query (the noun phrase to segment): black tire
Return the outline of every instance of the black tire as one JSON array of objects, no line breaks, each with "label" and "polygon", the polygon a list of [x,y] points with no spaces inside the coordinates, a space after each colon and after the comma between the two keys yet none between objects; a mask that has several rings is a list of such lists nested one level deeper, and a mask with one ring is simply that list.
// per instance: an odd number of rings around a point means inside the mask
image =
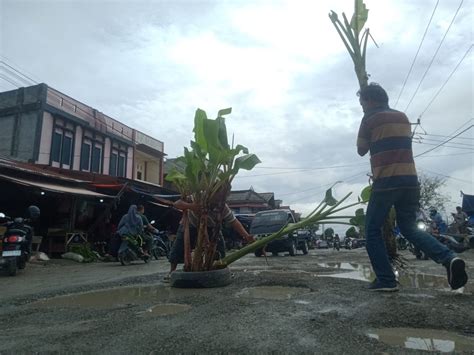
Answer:
[{"label": "black tire", "polygon": [[297,250],[296,245],[297,244],[293,241],[290,246],[289,251],[289,255],[292,256],[296,256]]},{"label": "black tire", "polygon": [[7,271],[9,276],[15,276],[17,273],[17,265],[16,258],[12,258],[12,259],[8,261]]},{"label": "black tire", "polygon": [[119,261],[120,261],[123,266],[127,266],[130,265],[132,260],[131,259],[129,255],[129,253],[125,252],[124,253],[120,253],[118,256]]},{"label": "black tire", "polygon": [[26,258],[22,257],[20,257],[20,259],[18,263],[18,269],[25,269],[26,265]]},{"label": "black tire", "polygon": [[159,252],[155,247],[152,251],[152,257],[156,258],[154,259],[157,260],[159,259]]},{"label": "black tire", "polygon": [[209,271],[195,272],[175,271],[171,273],[170,282],[171,287],[183,288],[205,288],[222,287],[230,284],[232,280],[231,277],[232,276],[228,267],[223,269],[213,270]]},{"label": "black tire", "polygon": [[254,253],[256,257],[261,257],[263,254],[263,250],[261,249],[256,249]]},{"label": "black tire", "polygon": [[308,244],[305,240],[303,243],[303,246],[301,250],[302,250],[303,254],[303,255],[307,255],[308,253],[308,248],[309,250]]}]

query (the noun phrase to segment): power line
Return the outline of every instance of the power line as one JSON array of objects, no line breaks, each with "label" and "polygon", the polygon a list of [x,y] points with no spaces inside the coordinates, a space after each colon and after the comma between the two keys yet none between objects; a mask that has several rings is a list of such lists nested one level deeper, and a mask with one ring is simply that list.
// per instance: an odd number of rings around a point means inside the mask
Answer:
[{"label": "power line", "polygon": [[10,65],[3,60],[0,60],[0,63],[2,63],[10,68],[21,75],[26,78],[30,81],[36,84],[38,84],[38,82],[31,78],[30,77],[19,70]]},{"label": "power line", "polygon": [[430,158],[437,157],[454,156],[469,155],[473,155],[473,153],[471,152],[462,152],[460,153],[445,154],[431,155],[427,155],[420,157],[423,158]]},{"label": "power line", "polygon": [[426,169],[422,167],[421,166],[421,171],[425,171],[433,174],[445,177],[450,179],[457,180],[461,182],[470,183],[468,184],[473,184],[473,181],[470,181],[453,177],[451,176],[440,173]]},{"label": "power line", "polygon": [[428,23],[419,45],[416,53],[409,70],[402,87],[394,107],[396,107],[410,75],[414,66],[416,60],[421,48],[428,30],[435,13],[439,3],[439,0],[436,3]]},{"label": "power line", "polygon": [[[449,138],[453,137],[451,136],[435,134],[422,133],[418,133],[418,135],[424,135],[432,137]],[[474,138],[468,137],[456,137],[456,139],[463,140],[474,140]]]},{"label": "power line", "polygon": [[[465,147],[461,146],[443,145],[445,148],[458,149],[473,151],[474,151],[474,148]],[[433,143],[417,142],[413,142],[413,143],[423,145],[434,146],[438,145]]]},{"label": "power line", "polygon": [[474,127],[474,125],[471,125],[462,131],[451,138],[443,142],[428,150],[415,156],[415,158],[423,155],[438,148],[439,147],[447,143],[458,136],[467,131],[473,127]]},{"label": "power line", "polygon": [[[341,182],[349,182],[361,176],[366,174],[367,170],[365,170],[360,172],[341,179]],[[319,194],[312,194],[310,195],[304,196],[295,200],[291,200],[288,204],[292,204],[296,202],[300,201],[307,198],[310,198]],[[323,185],[318,191],[317,189],[318,192],[328,185]]]},{"label": "power line", "polygon": [[[435,142],[439,143],[444,141],[443,140],[437,139],[427,138],[419,137],[420,141],[415,143],[419,143],[424,144],[425,142],[426,141],[431,142]],[[451,144],[467,147],[474,148],[474,144],[463,143],[455,142],[451,142]]]},{"label": "power line", "polygon": [[462,5],[464,0],[461,0],[460,4],[453,17],[441,41],[432,58],[418,85],[412,97],[404,110],[406,112],[408,108],[411,104],[419,89],[434,61],[452,25]]},{"label": "power line", "polygon": [[471,45],[458,63],[455,67],[454,69],[449,75],[445,81],[441,86],[440,89],[439,89],[431,100],[426,107],[419,116],[420,118],[426,112],[437,97],[443,89],[455,72],[471,50],[473,46],[472,43]]},{"label": "power line", "polygon": [[315,168],[303,168],[299,170],[288,171],[272,173],[262,174],[253,175],[241,176],[236,177],[236,179],[250,178],[264,176],[269,176],[287,174],[317,170],[325,170],[341,168],[346,168],[365,165],[365,163],[362,163],[358,164],[352,164],[336,166],[317,167]]},{"label": "power line", "polygon": [[16,88],[20,87],[19,86],[18,84],[12,81],[11,80],[11,79],[1,74],[0,75],[0,79],[2,79],[8,82]]}]

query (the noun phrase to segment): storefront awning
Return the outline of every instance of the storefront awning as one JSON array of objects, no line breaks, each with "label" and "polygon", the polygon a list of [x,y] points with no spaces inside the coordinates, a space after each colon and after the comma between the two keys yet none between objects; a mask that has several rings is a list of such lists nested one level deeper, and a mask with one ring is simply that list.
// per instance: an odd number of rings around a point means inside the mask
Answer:
[{"label": "storefront awning", "polygon": [[10,177],[10,176],[0,174],[0,179],[6,180],[15,183],[26,186],[36,187],[43,190],[48,191],[59,193],[66,193],[76,195],[88,196],[92,197],[101,198],[113,198],[113,196],[102,194],[82,188],[78,187],[69,187],[52,183],[40,182],[23,179]]}]

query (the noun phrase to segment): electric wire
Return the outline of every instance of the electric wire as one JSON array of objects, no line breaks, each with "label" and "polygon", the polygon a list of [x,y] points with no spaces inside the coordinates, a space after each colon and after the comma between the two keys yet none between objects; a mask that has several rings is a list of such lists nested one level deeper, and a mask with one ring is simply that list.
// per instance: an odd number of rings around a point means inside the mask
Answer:
[{"label": "electric wire", "polygon": [[397,99],[395,104],[394,106],[396,109],[396,107],[403,92],[409,77],[412,71],[417,58],[425,38],[433,18],[439,3],[439,0],[436,3],[426,28],[419,45],[416,53],[414,57],[407,75],[405,79]]},{"label": "electric wire", "polygon": [[450,179],[456,180],[461,182],[468,183],[472,185],[473,183],[472,179],[471,181],[470,181],[453,177],[449,175],[444,174],[420,167],[421,169],[419,170],[424,171],[437,175]]},{"label": "electric wire", "polygon": [[405,107],[404,112],[406,112],[409,107],[410,106],[418,91],[434,61],[449,31],[456,18],[459,11],[464,1],[465,0],[461,0],[460,4],[455,13],[445,33],[434,54],[431,60],[420,81],[407,106]]},{"label": "electric wire", "polygon": [[471,125],[462,131],[451,138],[448,139],[432,148],[425,151],[415,156],[415,158],[421,156],[438,148],[442,146],[458,136],[462,134],[470,129],[474,127],[474,125]]},{"label": "electric wire", "polygon": [[[27,79],[35,84],[38,84],[38,82],[27,75],[25,74],[21,71],[15,68],[9,64],[4,61],[5,60],[0,60],[0,63],[2,63],[16,72],[20,74]],[[6,57],[2,56],[3,58],[7,59]]]}]

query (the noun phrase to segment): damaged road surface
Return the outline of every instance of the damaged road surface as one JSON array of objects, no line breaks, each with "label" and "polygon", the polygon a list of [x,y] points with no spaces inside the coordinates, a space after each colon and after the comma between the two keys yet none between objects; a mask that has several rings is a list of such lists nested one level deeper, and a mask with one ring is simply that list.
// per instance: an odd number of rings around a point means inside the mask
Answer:
[{"label": "damaged road surface", "polygon": [[233,281],[228,287],[210,289],[174,289],[161,281],[169,266],[163,260],[123,267],[110,263],[83,264],[65,263],[42,266],[28,265],[27,270],[16,278],[1,275],[2,291],[0,295],[0,353],[37,352],[132,353],[270,353],[387,353],[391,354],[429,352],[473,353],[474,349],[474,252],[470,250],[462,254],[467,263],[470,280],[464,289],[449,291],[444,268],[430,261],[416,260],[410,253],[402,254],[408,260],[409,268],[400,272],[401,292],[388,294],[368,292],[365,288],[373,277],[365,250],[351,250],[312,250],[309,255],[263,257],[247,256],[232,265]]}]

